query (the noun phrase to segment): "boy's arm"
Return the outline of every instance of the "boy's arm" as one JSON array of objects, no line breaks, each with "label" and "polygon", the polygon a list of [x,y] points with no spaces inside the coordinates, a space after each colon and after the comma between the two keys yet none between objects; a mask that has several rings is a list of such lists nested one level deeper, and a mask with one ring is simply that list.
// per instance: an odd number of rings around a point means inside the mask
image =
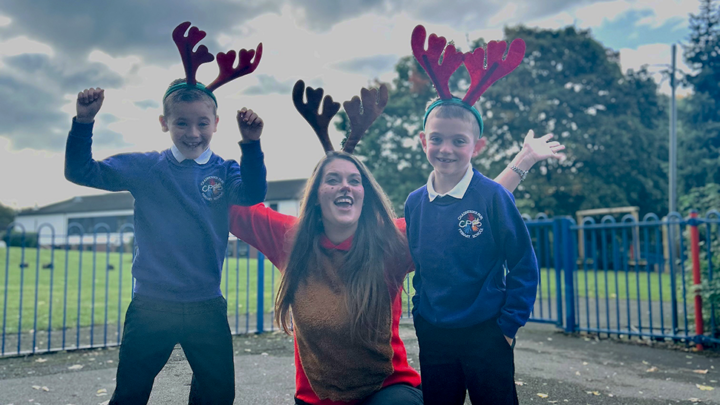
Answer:
[{"label": "boy's arm", "polygon": [[239,168],[239,173],[229,173],[228,179],[229,183],[231,204],[250,206],[264,201],[267,189],[266,174],[266,168],[264,164],[264,157],[259,140],[264,124],[261,118],[251,110],[244,108],[238,111],[237,120],[242,137],[242,141],[238,142],[242,151],[242,155]]},{"label": "boy's arm", "polygon": [[101,106],[104,99],[104,89],[88,89],[78,94],[77,107],[77,114],[73,121],[66,145],[64,174],[67,180],[80,185],[98,188],[110,191],[117,191],[128,190],[132,180],[132,173],[137,167],[137,162],[132,162],[130,155],[117,155],[99,162],[92,159],[92,133],[94,118]]},{"label": "boy's arm", "polygon": [[521,216],[514,203],[514,199],[510,193],[504,190],[499,190],[493,202],[493,228],[498,234],[497,240],[504,254],[508,271],[506,278],[506,301],[502,308],[498,323],[506,338],[514,339],[517,330],[527,322],[534,305],[539,277],[538,265],[528,230]]},{"label": "boy's arm", "polygon": [[565,155],[557,152],[565,149],[565,146],[556,141],[550,142],[548,141],[553,138],[554,134],[547,134],[539,138],[534,138],[534,131],[530,130],[526,136],[522,149],[515,157],[512,161],[510,166],[505,168],[494,180],[512,193],[515,190],[522,180],[519,174],[512,170],[511,166],[515,166],[522,171],[528,171],[537,162],[550,158],[564,159]]},{"label": "boy's arm", "polygon": [[279,269],[284,269],[285,260],[289,252],[285,251],[285,246],[289,246],[288,233],[296,223],[297,218],[279,213],[261,204],[257,204],[249,207],[236,205],[231,207],[229,217],[230,230],[232,234],[260,251]]}]

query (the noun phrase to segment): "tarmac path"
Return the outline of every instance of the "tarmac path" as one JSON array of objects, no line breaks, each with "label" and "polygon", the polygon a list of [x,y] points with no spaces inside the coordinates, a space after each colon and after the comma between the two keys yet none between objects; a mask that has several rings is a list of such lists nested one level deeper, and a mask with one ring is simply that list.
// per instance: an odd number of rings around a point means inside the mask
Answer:
[{"label": "tarmac path", "polygon": [[[720,404],[720,357],[718,353],[697,353],[664,343],[653,343],[654,347],[641,343],[629,343],[591,337],[563,335],[552,325],[531,324],[521,329],[516,347],[516,382],[521,404],[666,404],[685,403]],[[0,405],[19,404],[99,405],[107,403],[113,390],[118,348],[109,348],[0,359]],[[234,337],[236,376],[236,404],[291,404],[294,390],[294,369],[291,337],[278,333],[269,333],[262,335],[243,335]],[[150,404],[187,404],[191,371],[180,348],[176,348],[171,359],[156,380]],[[417,343],[411,323],[402,323],[401,334],[406,344],[411,364],[417,368]]]}]

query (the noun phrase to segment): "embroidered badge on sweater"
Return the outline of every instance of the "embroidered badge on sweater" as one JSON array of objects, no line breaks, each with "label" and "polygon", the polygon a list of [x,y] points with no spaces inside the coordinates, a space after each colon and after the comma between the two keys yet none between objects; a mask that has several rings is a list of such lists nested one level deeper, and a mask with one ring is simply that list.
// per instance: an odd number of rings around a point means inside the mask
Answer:
[{"label": "embroidered badge on sweater", "polygon": [[201,191],[203,198],[209,201],[213,201],[217,200],[223,196],[224,192],[223,187],[224,183],[222,179],[216,176],[208,176],[202,181],[200,185]]},{"label": "embroidered badge on sweater", "polygon": [[476,211],[472,210],[467,210],[461,214],[458,218],[459,233],[463,236],[467,238],[475,238],[479,236],[483,231],[482,224],[483,216]]}]

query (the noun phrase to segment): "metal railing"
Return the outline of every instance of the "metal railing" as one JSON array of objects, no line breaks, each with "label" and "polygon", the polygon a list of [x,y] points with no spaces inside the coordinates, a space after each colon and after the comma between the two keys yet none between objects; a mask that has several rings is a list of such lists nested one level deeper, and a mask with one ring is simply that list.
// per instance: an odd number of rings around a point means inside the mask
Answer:
[{"label": "metal railing", "polygon": [[[718,264],[720,260],[720,211],[710,211],[704,218],[684,218],[675,212],[662,220],[650,213],[640,221],[629,215],[617,221],[608,215],[598,222],[588,217],[579,225],[570,218],[549,218],[542,214],[534,219],[525,217],[540,268],[540,276],[535,305],[530,321],[554,324],[568,332],[585,332],[618,337],[634,337],[700,343],[720,344],[719,308],[709,302],[697,302],[696,295],[709,293],[708,288],[718,289]],[[5,256],[4,269],[0,269],[1,302],[0,356],[113,346],[120,343],[125,312],[132,298],[133,229],[129,224],[112,233],[106,224],[98,224],[89,233],[77,224],[70,224],[68,234],[58,236],[50,225],[41,225],[36,236],[26,233],[21,225],[11,224],[5,235],[7,247],[0,249],[0,254]],[[280,273],[263,255],[240,241],[230,240],[223,269],[222,291],[228,302],[228,318],[233,334],[273,331],[274,304]],[[692,276],[691,232],[697,230],[696,265],[706,290],[698,289]],[[411,273],[404,282],[403,316],[411,316]]]}]

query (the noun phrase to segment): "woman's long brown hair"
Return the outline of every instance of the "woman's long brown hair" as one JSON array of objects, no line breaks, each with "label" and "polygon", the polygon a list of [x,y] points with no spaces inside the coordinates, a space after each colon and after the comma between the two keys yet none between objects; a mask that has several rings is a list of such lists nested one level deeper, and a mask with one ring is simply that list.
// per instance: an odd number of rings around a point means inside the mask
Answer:
[{"label": "woman's long brown hair", "polygon": [[337,270],[346,287],[346,304],[349,315],[351,338],[366,342],[373,341],[385,327],[382,322],[388,318],[381,315],[391,312],[389,285],[395,277],[388,276],[386,266],[391,265],[407,255],[407,245],[405,237],[397,228],[394,221],[396,217],[389,200],[363,163],[352,155],[342,152],[329,152],[318,164],[306,186],[294,235],[294,240],[275,303],[275,322],[290,334],[291,308],[298,285],[306,279],[312,266],[320,265],[322,252],[319,239],[323,234],[322,215],[318,200],[318,191],[327,164],[339,158],[352,162],[360,172],[365,193],[363,206],[352,245],[342,265]]}]

